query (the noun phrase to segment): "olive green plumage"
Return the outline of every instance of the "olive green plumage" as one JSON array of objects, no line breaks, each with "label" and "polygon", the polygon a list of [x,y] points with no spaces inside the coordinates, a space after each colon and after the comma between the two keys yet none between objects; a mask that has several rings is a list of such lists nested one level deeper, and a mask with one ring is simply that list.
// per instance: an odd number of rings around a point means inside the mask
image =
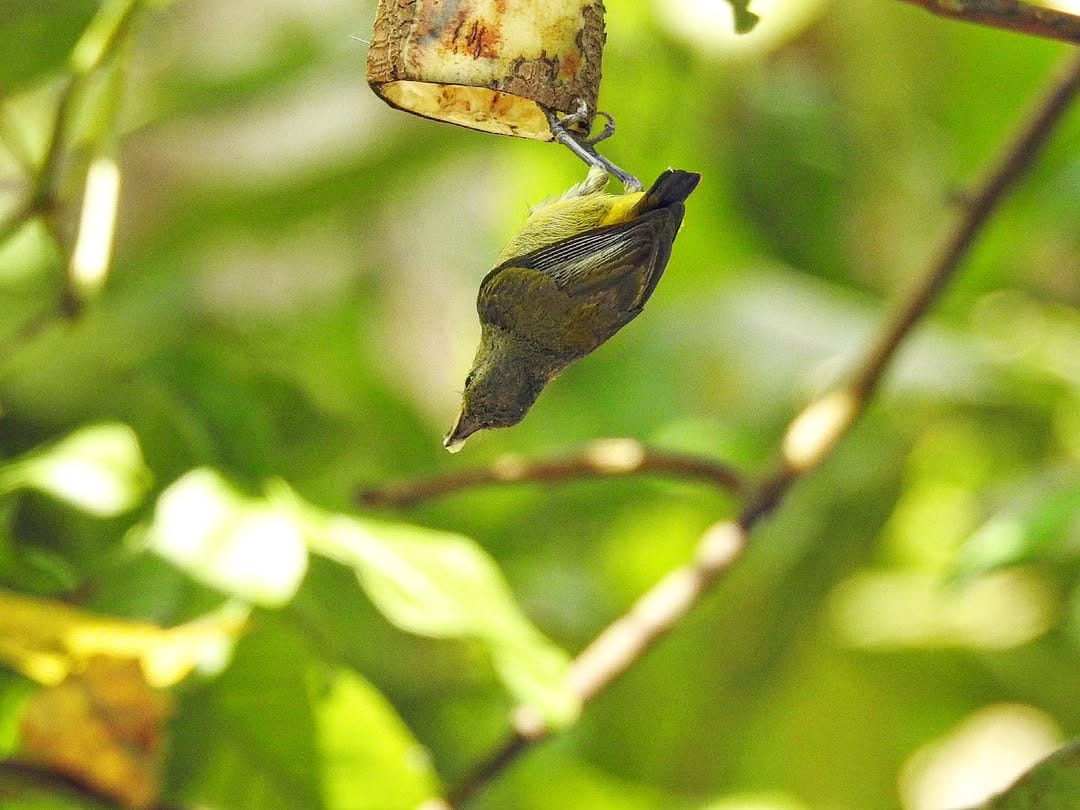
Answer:
[{"label": "olive green plumage", "polygon": [[648,191],[619,195],[602,194],[607,175],[596,172],[558,199],[534,210],[525,224],[499,256],[500,263],[482,280],[476,304],[483,332],[473,366],[466,379],[460,416],[443,443],[455,451],[468,436],[481,429],[510,426],[520,421],[548,381],[570,363],[596,349],[641,312],[664,271],[684,215],[684,201],[698,184],[701,175],[679,170],[664,171]]}]

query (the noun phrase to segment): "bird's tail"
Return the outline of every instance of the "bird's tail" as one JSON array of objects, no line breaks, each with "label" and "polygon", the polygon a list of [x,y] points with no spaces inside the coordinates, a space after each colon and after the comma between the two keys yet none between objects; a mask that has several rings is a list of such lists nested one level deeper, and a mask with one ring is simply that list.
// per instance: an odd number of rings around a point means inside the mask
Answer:
[{"label": "bird's tail", "polygon": [[668,169],[661,174],[635,207],[635,213],[639,214],[669,206],[687,199],[697,186],[701,178],[699,173],[673,169]]}]

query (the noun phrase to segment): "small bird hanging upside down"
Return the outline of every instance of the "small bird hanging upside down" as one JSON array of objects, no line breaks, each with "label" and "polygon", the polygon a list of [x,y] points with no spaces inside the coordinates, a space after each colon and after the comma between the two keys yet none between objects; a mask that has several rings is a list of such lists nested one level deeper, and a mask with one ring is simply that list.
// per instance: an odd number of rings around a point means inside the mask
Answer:
[{"label": "small bird hanging upside down", "polygon": [[482,429],[510,426],[519,423],[545,386],[562,368],[596,349],[641,312],[664,271],[684,215],[684,202],[700,181],[700,174],[673,169],[663,172],[649,190],[616,195],[603,193],[610,175],[601,167],[593,166],[585,181],[555,200],[534,209],[522,228],[499,255],[496,266],[482,281],[476,303],[483,333],[472,368],[466,378],[459,417],[443,441],[446,448],[455,453],[469,436]]}]

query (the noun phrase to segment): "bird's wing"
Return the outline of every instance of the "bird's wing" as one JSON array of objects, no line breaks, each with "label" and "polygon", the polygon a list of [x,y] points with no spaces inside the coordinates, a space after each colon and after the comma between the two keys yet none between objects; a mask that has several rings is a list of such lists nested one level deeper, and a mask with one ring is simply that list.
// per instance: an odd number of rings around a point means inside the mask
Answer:
[{"label": "bird's wing", "polygon": [[482,321],[502,327],[544,346],[580,335],[582,347],[595,346],[637,314],[651,294],[667,262],[673,240],[683,216],[681,203],[664,209],[653,211],[624,223],[594,229],[508,260],[490,272],[481,285],[477,308]]},{"label": "bird's wing", "polygon": [[654,271],[662,272],[663,267],[654,267],[657,251],[666,258],[682,217],[682,205],[653,211],[630,221],[591,230],[506,261],[486,278],[482,287],[498,283],[501,268],[539,271],[550,278],[565,295],[577,299],[610,287],[628,282],[635,276],[643,294],[651,293]]}]

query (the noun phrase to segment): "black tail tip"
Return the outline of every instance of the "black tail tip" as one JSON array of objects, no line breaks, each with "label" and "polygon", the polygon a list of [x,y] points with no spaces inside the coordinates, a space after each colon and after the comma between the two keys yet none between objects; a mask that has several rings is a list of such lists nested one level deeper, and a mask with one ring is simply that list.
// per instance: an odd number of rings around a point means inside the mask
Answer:
[{"label": "black tail tip", "polygon": [[686,200],[695,189],[701,180],[701,174],[678,169],[668,169],[661,174],[647,193],[648,198],[655,200],[654,204],[667,205]]}]

